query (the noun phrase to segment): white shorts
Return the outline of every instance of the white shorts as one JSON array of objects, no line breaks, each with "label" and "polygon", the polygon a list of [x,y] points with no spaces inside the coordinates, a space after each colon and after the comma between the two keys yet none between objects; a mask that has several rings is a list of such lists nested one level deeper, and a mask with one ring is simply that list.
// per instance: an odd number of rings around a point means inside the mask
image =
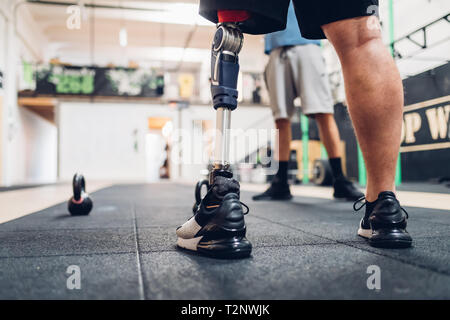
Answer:
[{"label": "white shorts", "polygon": [[334,105],[331,93],[328,75],[321,49],[317,44],[308,44],[289,47],[283,47],[277,48],[271,51],[269,61],[265,70],[265,79],[269,94],[271,107],[275,119],[287,118],[291,118],[294,112],[294,99],[300,96],[301,102],[301,108],[304,115],[311,115],[321,113],[334,113]]}]

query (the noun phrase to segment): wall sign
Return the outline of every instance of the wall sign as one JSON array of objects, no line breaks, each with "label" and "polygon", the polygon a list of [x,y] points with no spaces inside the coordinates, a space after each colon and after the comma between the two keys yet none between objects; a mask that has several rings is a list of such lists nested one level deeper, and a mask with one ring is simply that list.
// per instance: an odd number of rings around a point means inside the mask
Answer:
[{"label": "wall sign", "polygon": [[444,149],[450,148],[449,115],[450,117],[450,95],[426,101],[405,107],[404,116],[404,124],[402,134],[402,143],[401,152],[405,153],[410,152]]},{"label": "wall sign", "polygon": [[403,82],[405,90],[405,107],[404,111],[401,149],[402,173],[403,181],[426,181],[431,179],[450,178],[450,63],[406,79]]},{"label": "wall sign", "polygon": [[158,75],[154,70],[146,69],[114,68],[85,67],[69,66],[44,65],[46,66],[38,66],[35,74],[36,88],[35,93],[49,95],[70,95],[93,96],[155,97],[163,96],[164,90],[164,79],[162,75]]}]

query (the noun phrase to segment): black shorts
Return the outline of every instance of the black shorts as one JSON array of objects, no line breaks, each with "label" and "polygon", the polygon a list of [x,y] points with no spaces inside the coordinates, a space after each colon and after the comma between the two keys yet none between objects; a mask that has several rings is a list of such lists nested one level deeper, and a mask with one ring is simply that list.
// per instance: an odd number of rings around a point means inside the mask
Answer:
[{"label": "black shorts", "polygon": [[[292,0],[294,5],[301,32],[304,37],[310,39],[323,39],[325,36],[321,27],[322,26],[329,23],[351,18],[373,15],[378,15],[378,0]],[[244,33],[255,34],[263,34],[285,29],[286,23],[287,12],[290,0],[200,0],[200,14],[207,19],[215,23],[218,23],[217,10],[245,10],[251,12],[251,18],[241,24],[241,29]]]}]

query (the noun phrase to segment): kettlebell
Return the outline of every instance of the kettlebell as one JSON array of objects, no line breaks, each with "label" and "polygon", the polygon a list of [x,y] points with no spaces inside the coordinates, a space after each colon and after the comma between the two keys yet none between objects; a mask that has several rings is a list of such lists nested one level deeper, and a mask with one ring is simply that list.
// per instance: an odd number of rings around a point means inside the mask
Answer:
[{"label": "kettlebell", "polygon": [[73,178],[73,195],[68,202],[68,209],[71,215],[73,216],[88,215],[93,207],[93,203],[91,199],[85,190],[85,180],[83,174],[76,173]]}]

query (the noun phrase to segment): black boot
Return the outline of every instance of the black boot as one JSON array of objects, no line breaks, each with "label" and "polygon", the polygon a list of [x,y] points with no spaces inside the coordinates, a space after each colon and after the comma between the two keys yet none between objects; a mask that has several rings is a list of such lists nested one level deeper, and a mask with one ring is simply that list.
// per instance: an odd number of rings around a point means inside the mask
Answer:
[{"label": "black boot", "polygon": [[351,201],[355,201],[364,196],[362,192],[358,190],[354,184],[343,176],[340,177],[335,179],[333,187],[334,187],[334,195],[333,193],[334,198],[341,199],[345,199]]},{"label": "black boot", "polygon": [[[251,254],[252,246],[250,242],[246,239],[246,227],[244,219],[244,215],[248,213],[248,208],[239,199],[239,184],[235,179],[216,176],[213,184],[206,195],[202,200],[194,216],[176,230],[178,238],[177,243],[178,246],[185,249],[198,252],[216,258],[242,258],[247,257]],[[244,212],[242,206],[246,207],[247,211]]]}]

